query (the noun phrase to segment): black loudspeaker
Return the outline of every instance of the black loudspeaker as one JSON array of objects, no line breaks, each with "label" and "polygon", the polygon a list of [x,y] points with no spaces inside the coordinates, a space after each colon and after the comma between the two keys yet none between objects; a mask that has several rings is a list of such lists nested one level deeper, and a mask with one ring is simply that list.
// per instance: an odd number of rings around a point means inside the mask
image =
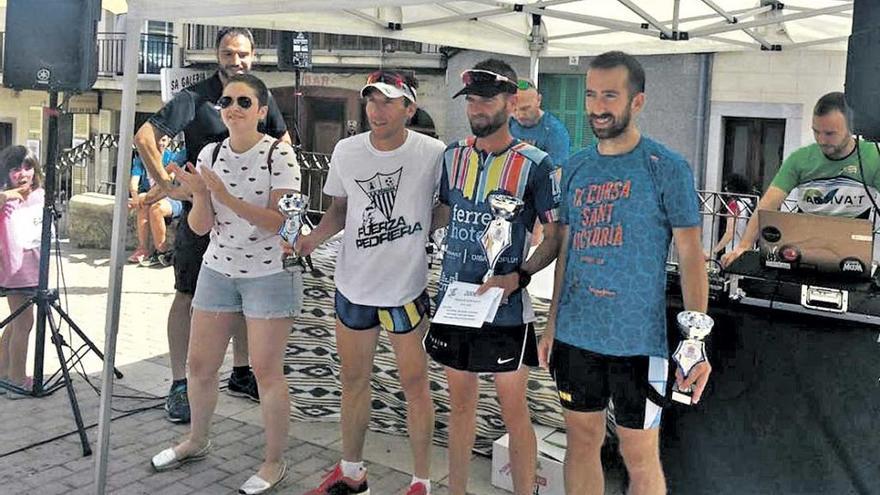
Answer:
[{"label": "black loudspeaker", "polygon": [[3,85],[15,89],[32,89],[52,91],[82,91],[92,87],[97,77],[97,24],[101,14],[101,0],[8,0],[6,7],[6,24]]},{"label": "black loudspeaker", "polygon": [[880,3],[875,0],[855,0],[852,13],[853,25],[848,45],[845,86],[845,92],[847,103],[853,111],[852,131],[856,134],[862,135],[864,139],[875,142],[880,141],[880,82]]}]

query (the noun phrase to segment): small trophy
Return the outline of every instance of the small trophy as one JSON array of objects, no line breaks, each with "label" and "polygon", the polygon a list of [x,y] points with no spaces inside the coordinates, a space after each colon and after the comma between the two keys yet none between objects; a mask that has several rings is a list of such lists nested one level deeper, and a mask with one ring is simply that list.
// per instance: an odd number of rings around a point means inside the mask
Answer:
[{"label": "small trophy", "polygon": [[524,206],[523,200],[502,192],[493,192],[488,195],[487,201],[495,218],[488,224],[480,239],[483,248],[486,255],[489,268],[483,279],[484,282],[495,274],[495,267],[501,256],[511,244],[512,230],[511,222]]},{"label": "small trophy", "polygon": [[[283,195],[279,200],[278,205],[278,209],[286,218],[279,231],[279,235],[286,241],[291,248],[293,248],[300,234],[307,235],[311,230],[312,226],[306,214],[308,206],[309,198],[307,195],[298,192]],[[283,256],[282,264],[285,271],[293,271],[293,267],[302,265],[301,257],[295,253]]]},{"label": "small trophy", "polygon": [[[694,311],[683,311],[677,314],[677,322],[681,333],[684,337],[672,355],[683,377],[687,377],[690,372],[697,364],[706,360],[705,344],[703,339],[710,334],[714,323],[713,319],[705,313]],[[671,399],[677,402],[688,405],[692,404],[693,387],[687,390],[681,390],[676,383],[672,388]]]}]

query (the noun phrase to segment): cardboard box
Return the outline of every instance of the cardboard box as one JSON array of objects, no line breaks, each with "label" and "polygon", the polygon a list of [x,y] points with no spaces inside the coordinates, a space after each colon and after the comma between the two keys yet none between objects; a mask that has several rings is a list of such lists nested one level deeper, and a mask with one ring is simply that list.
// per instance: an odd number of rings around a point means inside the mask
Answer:
[{"label": "cardboard box", "polygon": [[[537,463],[536,483],[538,487],[538,495],[565,495],[564,485],[563,466],[566,444],[566,432],[544,426],[534,425],[537,439],[538,456]],[[509,435],[507,433],[493,443],[492,468],[492,485],[509,491],[513,491],[509,455]]]}]

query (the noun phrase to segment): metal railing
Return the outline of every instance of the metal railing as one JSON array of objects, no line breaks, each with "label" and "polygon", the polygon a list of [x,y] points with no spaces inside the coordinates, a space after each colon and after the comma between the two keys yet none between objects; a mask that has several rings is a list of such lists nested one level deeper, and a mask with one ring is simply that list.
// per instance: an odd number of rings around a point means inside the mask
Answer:
[{"label": "metal railing", "polygon": [[[159,74],[161,68],[169,68],[173,66],[173,56],[175,48],[175,41],[174,36],[154,34],[142,34],[140,38],[139,63],[139,74]],[[113,32],[98,33],[97,45],[98,49],[98,75],[103,76],[117,76],[123,73],[125,33]]]},{"label": "metal railing", "polygon": [[[389,53],[397,52],[412,53],[439,53],[439,45],[374,37],[338,34],[311,33],[312,50],[332,52],[342,50]],[[189,24],[184,27],[184,50],[211,50],[215,48],[216,38],[219,27]],[[279,31],[264,29],[256,29],[252,30],[254,37],[254,44],[256,49],[276,49],[280,38]]]},{"label": "metal railing", "polygon": [[56,188],[63,204],[74,195],[90,192],[104,192],[111,193],[109,177],[99,177],[98,167],[97,152],[103,150],[117,150],[119,137],[115,134],[94,134],[90,140],[86,141],[75,147],[60,152],[56,160],[57,180]]},{"label": "metal railing", "polygon": [[[115,151],[118,147],[119,136],[114,134],[97,134],[87,141],[73,148],[62,151],[58,157],[56,165],[57,189],[62,199],[62,203],[74,195],[91,192],[115,193],[115,174],[111,175],[115,164],[115,153],[111,153],[111,166],[106,169],[106,177],[100,177],[97,152],[103,150]],[[326,154],[306,151],[296,147],[296,157],[300,167],[302,179],[302,192],[310,196],[308,213],[319,218],[329,206],[330,198],[322,193],[329,169],[330,155]]]},{"label": "metal railing", "polygon": [[322,193],[327,177],[331,155],[327,154],[304,151],[299,147],[295,148],[297,161],[299,163],[301,174],[302,192],[309,196],[309,206],[308,213],[319,216],[325,212],[329,206],[330,198]]}]

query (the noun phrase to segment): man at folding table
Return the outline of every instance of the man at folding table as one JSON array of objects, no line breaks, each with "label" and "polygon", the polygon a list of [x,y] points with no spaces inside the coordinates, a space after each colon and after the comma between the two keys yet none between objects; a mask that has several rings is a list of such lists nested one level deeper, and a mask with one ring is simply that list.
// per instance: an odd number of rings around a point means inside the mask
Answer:
[{"label": "man at folding table", "polygon": [[[760,199],[757,209],[778,210],[792,191],[796,191],[797,211],[816,214],[860,218],[872,218],[873,205],[867,195],[866,188],[876,198],[880,198],[880,154],[873,143],[866,141],[857,141],[851,130],[852,111],[847,104],[844,93],[832,92],[821,96],[813,108],[812,126],[815,142],[796,150],[785,160],[768,188]],[[726,268],[745,252],[753,248],[758,236],[759,224],[757,215],[752,215],[744,233],[734,250],[724,255],[721,261]],[[875,237],[874,259],[877,260],[880,247]]]}]

